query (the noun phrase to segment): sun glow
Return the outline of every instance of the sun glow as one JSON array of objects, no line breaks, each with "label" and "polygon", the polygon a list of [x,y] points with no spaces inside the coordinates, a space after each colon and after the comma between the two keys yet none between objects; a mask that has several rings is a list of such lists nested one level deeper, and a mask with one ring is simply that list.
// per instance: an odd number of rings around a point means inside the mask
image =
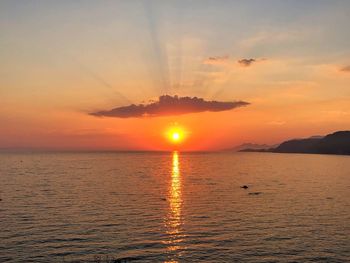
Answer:
[{"label": "sun glow", "polygon": [[175,144],[179,144],[180,143],[185,139],[185,133],[184,129],[178,126],[174,126],[176,127],[172,127],[167,131],[166,136],[169,141]]},{"label": "sun glow", "polygon": [[172,135],[172,140],[175,141],[179,141],[181,137],[179,133],[178,132],[174,132]]}]

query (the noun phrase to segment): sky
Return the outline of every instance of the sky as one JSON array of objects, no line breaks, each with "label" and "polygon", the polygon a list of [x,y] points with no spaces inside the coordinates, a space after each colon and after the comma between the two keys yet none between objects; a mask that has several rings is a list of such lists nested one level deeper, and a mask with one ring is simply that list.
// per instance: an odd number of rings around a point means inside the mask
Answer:
[{"label": "sky", "polygon": [[[350,1],[181,1],[32,1],[1,0],[0,8],[0,149],[122,150],[171,150],[174,146],[163,136],[170,127],[180,126],[187,132],[180,148],[184,150],[215,150],[233,147],[242,143],[275,144],[287,139],[323,135],[339,130],[350,130],[350,42],[349,23]],[[205,108],[180,111],[164,114],[164,107],[159,107],[159,96],[175,96],[182,103],[181,97],[196,97]],[[246,104],[224,109],[213,109],[212,100],[224,104],[242,102]],[[143,104],[141,114],[130,114],[131,104]],[[126,108],[128,115],[110,114],[112,109]],[[150,115],[146,110],[156,104],[157,110]]]}]

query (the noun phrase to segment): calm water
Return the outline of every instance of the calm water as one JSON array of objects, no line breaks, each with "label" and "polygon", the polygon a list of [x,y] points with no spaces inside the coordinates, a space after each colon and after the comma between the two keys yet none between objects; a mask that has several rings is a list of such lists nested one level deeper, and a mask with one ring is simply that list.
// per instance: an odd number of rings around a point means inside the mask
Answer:
[{"label": "calm water", "polygon": [[[0,154],[0,258],[0,262],[90,262],[98,258],[128,258],[133,262],[196,262],[347,262],[350,258],[350,157],[343,156],[257,153],[227,153],[197,154],[175,153],[50,153],[46,154]],[[250,187],[246,190],[239,187],[244,184]]]}]

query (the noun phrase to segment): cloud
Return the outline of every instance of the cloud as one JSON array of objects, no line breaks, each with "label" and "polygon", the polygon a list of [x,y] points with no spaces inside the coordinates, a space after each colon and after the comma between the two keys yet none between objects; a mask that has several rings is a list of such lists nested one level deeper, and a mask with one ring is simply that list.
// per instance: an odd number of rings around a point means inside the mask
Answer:
[{"label": "cloud", "polygon": [[345,72],[349,72],[350,74],[350,65],[343,67],[340,69],[340,71]]},{"label": "cloud", "polygon": [[261,62],[267,60],[264,58],[245,58],[238,60],[237,61],[233,59],[233,60],[227,55],[223,56],[218,56],[210,57],[204,60],[203,63],[203,64],[207,65],[220,66],[230,67],[234,68],[237,67],[237,64],[242,67],[248,67],[256,63]]},{"label": "cloud", "polygon": [[159,100],[148,104],[141,104],[137,105],[133,104],[126,106],[119,107],[109,110],[101,111],[90,113],[90,115],[101,117],[116,117],[120,118],[141,117],[154,117],[165,116],[178,115],[201,112],[209,111],[214,112],[225,111],[244,106],[249,105],[249,103],[242,101],[225,102],[215,101],[207,101],[201,98],[193,97],[182,97],[174,96],[164,95],[159,97]]},{"label": "cloud", "polygon": [[223,56],[220,56],[210,57],[206,59],[205,59],[203,63],[209,65],[217,65],[226,64],[229,60],[229,56],[227,55]]},{"label": "cloud", "polygon": [[240,65],[244,67],[246,67],[250,66],[254,63],[258,61],[257,60],[252,58],[248,59],[242,59],[237,61],[239,64]]}]

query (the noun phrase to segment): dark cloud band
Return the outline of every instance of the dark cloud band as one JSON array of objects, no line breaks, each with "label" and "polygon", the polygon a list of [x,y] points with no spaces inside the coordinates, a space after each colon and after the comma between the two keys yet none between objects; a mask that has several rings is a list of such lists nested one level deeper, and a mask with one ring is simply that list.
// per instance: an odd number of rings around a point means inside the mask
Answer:
[{"label": "dark cloud band", "polygon": [[137,105],[133,104],[126,106],[118,107],[111,110],[101,111],[90,113],[90,115],[102,117],[116,117],[120,118],[141,117],[147,117],[145,116],[154,117],[163,116],[180,115],[185,114],[202,112],[209,111],[214,112],[225,111],[233,109],[239,107],[245,106],[249,104],[248,102],[240,101],[229,102],[211,101],[207,101],[201,98],[193,97],[182,97],[174,96],[164,95],[160,96],[158,101],[147,104],[141,104]]}]

